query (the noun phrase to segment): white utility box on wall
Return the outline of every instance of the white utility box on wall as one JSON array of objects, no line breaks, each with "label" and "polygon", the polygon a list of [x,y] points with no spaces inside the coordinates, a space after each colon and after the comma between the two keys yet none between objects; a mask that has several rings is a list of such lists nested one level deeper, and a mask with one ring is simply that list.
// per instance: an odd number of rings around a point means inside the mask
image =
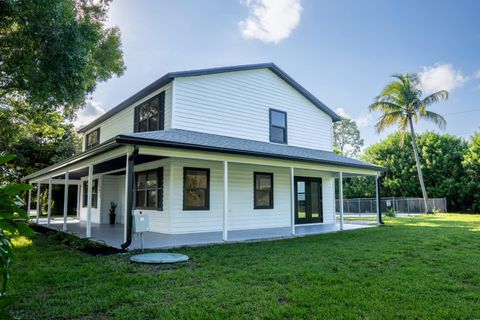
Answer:
[{"label": "white utility box on wall", "polygon": [[137,211],[139,212],[134,212],[133,227],[133,232],[136,233],[141,233],[149,231],[149,215],[144,213],[141,212],[143,211]]}]

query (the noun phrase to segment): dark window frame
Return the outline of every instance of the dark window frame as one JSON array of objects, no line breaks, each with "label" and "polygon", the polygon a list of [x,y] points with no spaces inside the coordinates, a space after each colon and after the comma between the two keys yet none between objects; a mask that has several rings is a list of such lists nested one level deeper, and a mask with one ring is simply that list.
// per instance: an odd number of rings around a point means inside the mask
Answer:
[{"label": "dark window frame", "polygon": [[[163,183],[164,185],[163,167],[159,167],[159,168],[151,170],[136,172],[135,177],[135,209],[150,210],[154,210],[163,211],[163,198],[164,188]],[[139,175],[146,175],[148,178],[148,174],[152,174],[153,172],[156,176],[157,184],[156,188],[149,188],[145,187],[144,189],[140,189],[140,191],[145,191],[145,196],[144,203],[147,204],[148,195],[148,191],[156,190],[157,193],[156,198],[156,206],[138,206],[138,202],[137,193],[139,190],[137,184]]]},{"label": "dark window frame", "polygon": [[[151,131],[164,130],[165,124],[165,91],[162,92],[146,101],[138,105],[134,109],[134,132],[147,132]],[[158,109],[156,115],[151,115],[144,120],[140,121],[140,109],[149,105],[153,101],[157,99],[158,101]],[[157,116],[157,123],[156,128],[150,128],[150,120],[152,116]],[[142,122],[145,121],[147,126],[146,130],[140,131],[140,122]]]},{"label": "dark window frame", "polygon": [[[98,206],[98,179],[93,179],[92,182],[92,208],[97,208]],[[88,180],[84,180],[82,186],[83,194],[82,207],[84,208],[88,207]]]},{"label": "dark window frame", "polygon": [[[253,191],[254,205],[254,209],[273,209],[274,207],[274,180],[273,173],[269,172],[254,172],[253,177]],[[258,175],[269,176],[270,176],[271,185],[270,194],[270,204],[269,206],[265,206],[257,205],[257,190],[258,192],[257,188],[257,176],[260,176]]]},{"label": "dark window frame", "polygon": [[[269,110],[269,138],[270,142],[284,144],[288,144],[288,123],[287,112],[271,108]],[[272,113],[274,112],[280,113],[284,114],[285,118],[285,127],[281,127],[279,126],[273,125],[272,118]],[[284,136],[285,140],[284,141],[274,140],[272,136],[272,128],[276,128],[284,130]]]},{"label": "dark window frame", "polygon": [[[91,131],[85,135],[85,150],[88,150],[100,144],[100,127],[99,127],[96,129]],[[96,133],[97,139],[93,144],[89,144],[89,136]]]},{"label": "dark window frame", "polygon": [[[185,167],[184,167],[183,170],[183,210],[186,211],[202,211],[210,210],[210,169],[208,168]],[[207,177],[207,187],[205,193],[205,206],[201,207],[197,207],[187,206],[187,190],[186,186],[187,174],[188,170],[203,171],[206,173]]]}]

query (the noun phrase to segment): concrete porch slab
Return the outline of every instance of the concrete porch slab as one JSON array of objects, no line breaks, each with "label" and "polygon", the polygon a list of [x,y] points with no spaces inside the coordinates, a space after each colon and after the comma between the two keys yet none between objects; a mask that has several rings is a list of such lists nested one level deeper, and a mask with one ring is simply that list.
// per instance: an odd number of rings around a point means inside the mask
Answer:
[{"label": "concrete porch slab", "polygon": [[[144,249],[163,249],[187,246],[197,246],[213,244],[225,243],[222,238],[222,232],[207,232],[183,234],[168,234],[153,232],[146,232],[144,235]],[[229,239],[226,243],[231,243],[247,241],[261,241],[295,237],[291,233],[291,227],[283,228],[254,229],[250,230],[235,230],[229,231],[228,235]],[[111,225],[107,224],[92,224],[91,229],[92,240],[99,241],[116,248],[119,248],[123,242],[124,226],[120,224]],[[295,236],[303,236],[328,233],[339,232],[341,227],[337,224],[318,224],[316,225],[304,225],[295,227]],[[86,224],[76,219],[68,219],[67,224],[68,228],[68,232],[85,239],[86,233]],[[372,227],[376,224],[363,225],[358,224],[344,224],[344,231]],[[50,228],[61,231],[63,226],[63,218],[56,218],[51,220]],[[129,250],[140,249],[140,236],[134,235]],[[39,224],[45,227],[47,223],[46,219],[40,219]]]}]

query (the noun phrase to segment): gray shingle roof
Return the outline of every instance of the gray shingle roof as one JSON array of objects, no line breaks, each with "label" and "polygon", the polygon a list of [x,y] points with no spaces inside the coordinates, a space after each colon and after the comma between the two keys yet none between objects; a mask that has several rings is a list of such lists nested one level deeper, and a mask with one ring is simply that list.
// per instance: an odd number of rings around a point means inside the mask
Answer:
[{"label": "gray shingle roof", "polygon": [[158,89],[159,89],[172,81],[176,78],[214,74],[220,73],[240,71],[260,69],[264,69],[266,68],[270,70],[294,88],[308,100],[317,107],[329,115],[333,121],[340,121],[342,118],[333,111],[308,91],[298,83],[295,80],[273,63],[262,63],[260,64],[254,64],[234,66],[223,67],[203,69],[172,72],[168,73],[122,102],[93,121],[78,130],[80,132],[85,132],[99,124],[108,118],[130,106],[132,104]]},{"label": "gray shingle roof", "polygon": [[277,158],[304,161],[349,167],[363,168],[377,171],[384,170],[385,168],[355,159],[350,158],[326,151],[258,141],[184,130],[178,129],[169,129],[171,130],[135,133],[119,135],[115,140],[119,143],[124,143],[147,144],[171,147],[180,147],[201,150],[212,151]]}]

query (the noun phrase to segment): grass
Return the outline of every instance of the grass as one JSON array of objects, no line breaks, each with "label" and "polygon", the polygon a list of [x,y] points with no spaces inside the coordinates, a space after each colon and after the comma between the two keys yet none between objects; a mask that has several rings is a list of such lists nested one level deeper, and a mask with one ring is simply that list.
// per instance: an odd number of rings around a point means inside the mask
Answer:
[{"label": "grass", "polygon": [[21,238],[16,241],[17,253],[9,289],[19,299],[12,309],[12,314],[25,319],[184,319],[266,318],[397,319],[480,319],[480,215],[448,215],[390,218],[385,226],[346,232],[267,242],[220,245],[174,250],[190,256],[194,261],[179,265],[163,267],[133,264],[128,261],[130,254],[96,257],[90,256],[41,238],[30,241]]}]

